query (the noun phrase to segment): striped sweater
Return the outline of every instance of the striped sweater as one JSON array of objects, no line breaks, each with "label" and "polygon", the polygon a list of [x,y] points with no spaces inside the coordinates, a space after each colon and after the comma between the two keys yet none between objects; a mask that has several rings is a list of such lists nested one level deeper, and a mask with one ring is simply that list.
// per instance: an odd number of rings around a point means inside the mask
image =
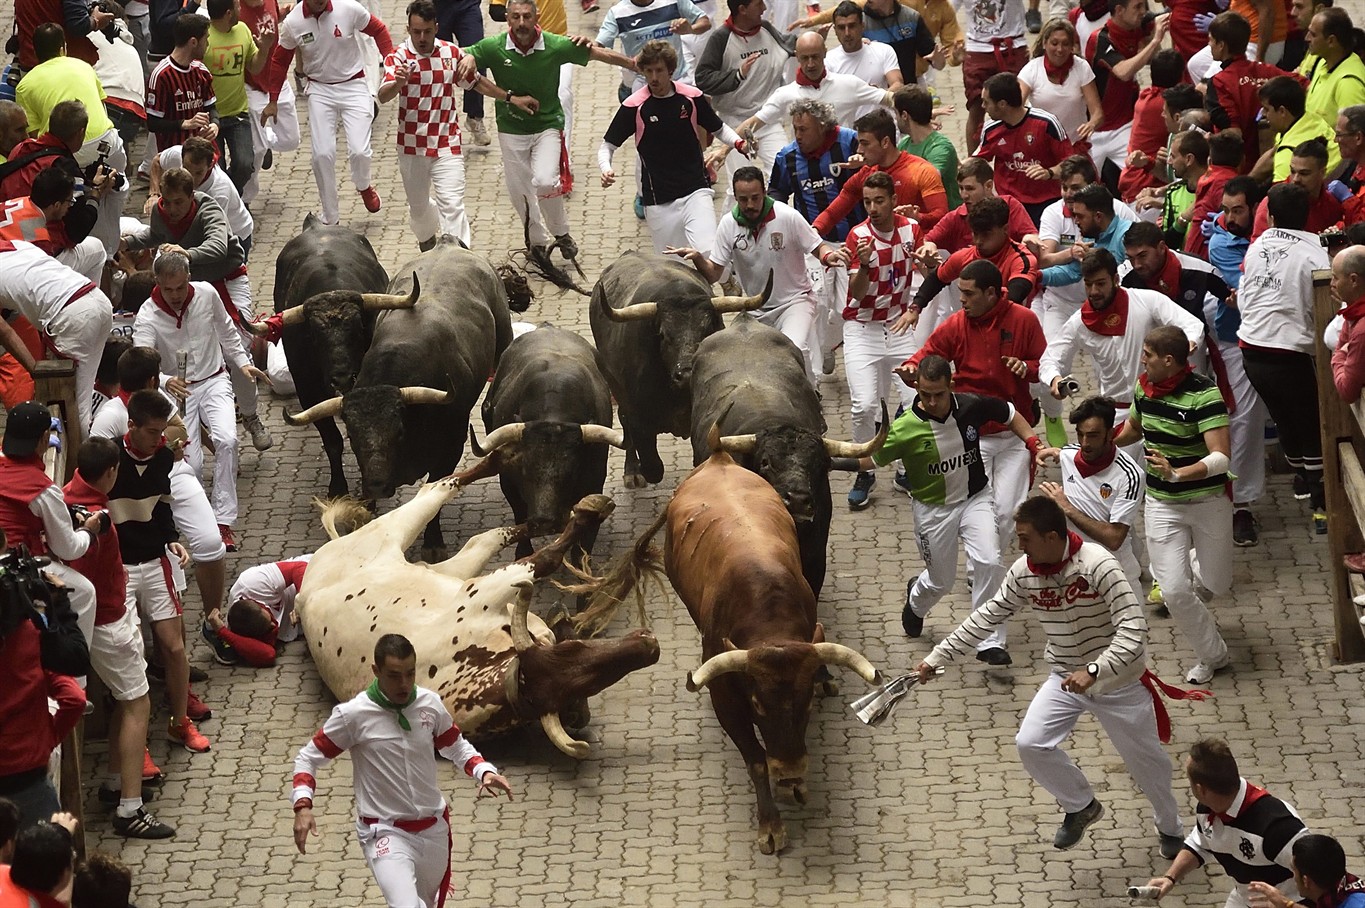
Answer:
[{"label": "striped sweater", "polygon": [[1087,692],[1093,695],[1115,690],[1139,680],[1145,669],[1147,622],[1118,560],[1104,547],[1083,541],[1071,532],[1068,556],[1059,566],[1046,566],[1049,570],[1038,570],[1023,556],[1012,565],[995,597],[972,612],[954,632],[933,649],[924,661],[938,668],[968,654],[996,628],[1021,609],[1030,608],[1038,615],[1048,639],[1044,655],[1055,673],[1068,674],[1095,662],[1100,666],[1097,681]]},{"label": "striped sweater", "polygon": [[134,451],[126,435],[120,447],[120,461],[118,477],[109,495],[109,511],[117,530],[124,565],[139,564],[160,559],[165,553],[167,545],[178,538],[170,505],[170,473],[175,458],[169,448],[162,446],[150,455]]}]

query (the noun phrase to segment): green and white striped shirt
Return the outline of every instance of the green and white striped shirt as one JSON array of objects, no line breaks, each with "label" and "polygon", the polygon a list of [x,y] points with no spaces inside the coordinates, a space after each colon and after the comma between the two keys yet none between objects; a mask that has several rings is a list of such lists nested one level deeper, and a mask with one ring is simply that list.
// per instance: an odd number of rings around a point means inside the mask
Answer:
[{"label": "green and white striped shirt", "polygon": [[[1134,410],[1138,415],[1147,448],[1166,457],[1172,466],[1177,468],[1196,463],[1210,453],[1203,436],[1206,431],[1229,426],[1229,415],[1220,391],[1213,380],[1192,371],[1171,393],[1155,398],[1147,396],[1140,380],[1134,390]],[[1196,480],[1171,482],[1147,464],[1147,494],[1156,499],[1171,502],[1187,502],[1201,500],[1224,493],[1229,477],[1225,472]]]}]

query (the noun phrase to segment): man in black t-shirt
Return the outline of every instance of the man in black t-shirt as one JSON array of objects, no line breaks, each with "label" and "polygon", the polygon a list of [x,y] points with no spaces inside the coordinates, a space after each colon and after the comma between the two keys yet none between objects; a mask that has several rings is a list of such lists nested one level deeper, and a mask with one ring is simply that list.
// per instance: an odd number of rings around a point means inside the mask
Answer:
[{"label": "man in black t-shirt", "polygon": [[708,164],[701,151],[715,132],[725,145],[747,155],[746,143],[728,126],[722,122],[705,96],[697,88],[671,80],[678,62],[675,49],[665,41],[648,41],[636,60],[647,84],[624,101],[606,132],[597,154],[604,188],[613,184],[616,178],[612,162],[614,152],[633,136],[639,156],[640,192],[656,253],[670,247],[690,247],[708,253],[717,230]]}]

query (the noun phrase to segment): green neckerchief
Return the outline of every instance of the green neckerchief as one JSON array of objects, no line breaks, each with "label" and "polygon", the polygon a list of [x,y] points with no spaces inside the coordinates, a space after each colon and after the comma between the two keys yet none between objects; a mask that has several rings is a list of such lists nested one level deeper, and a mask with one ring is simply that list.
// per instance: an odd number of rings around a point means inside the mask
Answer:
[{"label": "green neckerchief", "polygon": [[411,724],[403,712],[406,705],[411,705],[415,700],[416,687],[415,686],[405,705],[399,705],[391,702],[380,689],[377,677],[366,689],[366,693],[373,702],[385,709],[395,711],[400,725],[406,731],[411,731]]},{"label": "green neckerchief", "polygon": [[771,216],[775,201],[769,196],[765,196],[763,208],[759,217],[753,222],[748,221],[737,203],[732,210],[733,217],[741,227],[747,228],[752,236],[756,236],[762,226]]}]

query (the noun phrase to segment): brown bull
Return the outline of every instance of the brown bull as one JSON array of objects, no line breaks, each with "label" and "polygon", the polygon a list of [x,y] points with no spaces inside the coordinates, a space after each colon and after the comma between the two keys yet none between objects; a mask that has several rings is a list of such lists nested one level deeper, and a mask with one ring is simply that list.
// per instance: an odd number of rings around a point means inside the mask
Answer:
[{"label": "brown bull", "polygon": [[[624,582],[616,571],[606,586],[621,599],[647,565],[649,541],[661,525],[667,525],[663,568],[702,634],[704,664],[687,678],[687,689],[709,688],[717,719],[743,756],[757,795],[758,845],[768,855],[786,847],[786,834],[774,797],[774,788],[799,804],[805,802],[805,777],[808,761],[805,742],[817,672],[825,664],[850,668],[871,684],[879,675],[865,657],[843,645],[825,642],[822,625],[816,620],[816,599],[803,575],[795,524],[780,497],[767,482],[722,452],[714,454],[681,482],[665,512],[639,540],[630,561],[617,570],[632,576]],[[583,612],[581,625],[600,624],[606,601]]]}]

